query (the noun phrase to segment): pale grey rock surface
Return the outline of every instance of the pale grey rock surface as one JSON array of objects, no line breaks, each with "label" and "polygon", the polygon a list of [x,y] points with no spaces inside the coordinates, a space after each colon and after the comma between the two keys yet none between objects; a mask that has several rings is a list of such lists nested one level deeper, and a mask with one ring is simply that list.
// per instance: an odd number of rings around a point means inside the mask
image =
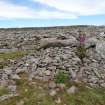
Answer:
[{"label": "pale grey rock surface", "polygon": [[77,87],[75,86],[73,86],[71,87],[67,90],[68,95],[69,94],[74,94],[78,92],[79,91]]}]

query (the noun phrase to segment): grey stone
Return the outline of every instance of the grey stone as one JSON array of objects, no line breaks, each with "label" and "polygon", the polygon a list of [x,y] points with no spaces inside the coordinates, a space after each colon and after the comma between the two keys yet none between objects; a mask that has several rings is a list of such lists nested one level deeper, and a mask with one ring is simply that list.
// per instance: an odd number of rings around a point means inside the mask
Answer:
[{"label": "grey stone", "polygon": [[20,80],[22,78],[18,77],[20,76],[16,74],[12,74],[11,76],[11,80],[12,79]]},{"label": "grey stone", "polygon": [[105,58],[105,41],[102,40],[100,41],[96,44],[96,53],[97,51],[98,55],[99,53],[102,58]]},{"label": "grey stone", "polygon": [[58,87],[62,90],[66,88],[66,85],[62,83],[58,84],[57,83],[57,87]]},{"label": "grey stone", "polygon": [[57,94],[56,90],[52,89],[50,90],[49,91],[49,95],[51,96],[55,96]]},{"label": "grey stone", "polygon": [[5,80],[0,80],[0,86],[3,86],[4,87],[8,85],[8,81],[4,79]]},{"label": "grey stone", "polygon": [[99,70],[93,70],[97,77],[100,78],[101,78],[101,73],[100,75]]},{"label": "grey stone", "polygon": [[50,76],[51,75],[51,71],[48,70],[44,71],[44,72],[46,76]]},{"label": "grey stone", "polygon": [[78,92],[78,88],[75,86],[70,87],[68,90],[67,88],[67,93],[70,94],[74,94]]},{"label": "grey stone", "polygon": [[17,68],[16,71],[17,75],[19,73],[24,73],[26,70],[26,68]]},{"label": "grey stone", "polygon": [[10,92],[16,93],[16,87],[17,89],[16,85],[9,85],[8,88]]},{"label": "grey stone", "polygon": [[24,105],[25,102],[22,100],[20,100],[20,101],[15,104],[17,105]]},{"label": "grey stone", "polygon": [[96,45],[98,40],[97,39],[96,37],[91,37],[93,38],[88,38],[85,43],[85,47],[88,48],[88,47]]},{"label": "grey stone", "polygon": [[1,102],[5,100],[13,97],[20,96],[17,94],[10,94],[6,95],[0,96],[0,102]]},{"label": "grey stone", "polygon": [[105,83],[103,83],[102,82],[101,87],[105,88]]},{"label": "grey stone", "polygon": [[61,102],[61,98],[59,97],[54,101],[58,104],[62,103]]},{"label": "grey stone", "polygon": [[52,79],[51,78],[50,76],[43,76],[42,79],[42,81],[47,82]]},{"label": "grey stone", "polygon": [[56,66],[51,66],[47,68],[49,69],[47,70],[56,70]]},{"label": "grey stone", "polygon": [[12,72],[11,68],[5,68],[4,70],[7,75],[13,74],[12,73]]},{"label": "grey stone", "polygon": [[74,80],[75,80],[77,75],[76,72],[71,69],[68,71],[70,71],[70,75],[73,81]]},{"label": "grey stone", "polygon": [[48,85],[48,87],[52,89],[56,88],[57,85],[56,84],[54,81],[50,81]]},{"label": "grey stone", "polygon": [[97,83],[99,79],[96,77],[90,77],[92,78],[88,81],[94,84],[96,84]]},{"label": "grey stone", "polygon": [[50,57],[46,57],[42,62],[44,63],[48,63],[47,64],[52,62],[52,59]]}]

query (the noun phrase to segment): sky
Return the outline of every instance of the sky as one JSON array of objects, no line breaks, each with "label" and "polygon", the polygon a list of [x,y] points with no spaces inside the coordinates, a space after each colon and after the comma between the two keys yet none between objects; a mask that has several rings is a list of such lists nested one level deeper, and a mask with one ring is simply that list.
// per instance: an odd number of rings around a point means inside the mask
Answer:
[{"label": "sky", "polygon": [[56,26],[60,26],[79,25],[105,25],[105,0],[0,0],[0,28],[25,27],[41,27]]}]

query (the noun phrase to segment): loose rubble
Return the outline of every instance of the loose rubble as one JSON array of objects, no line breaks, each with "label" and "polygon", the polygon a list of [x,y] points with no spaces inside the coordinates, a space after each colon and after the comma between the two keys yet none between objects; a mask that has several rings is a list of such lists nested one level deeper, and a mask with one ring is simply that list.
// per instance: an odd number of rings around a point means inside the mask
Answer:
[{"label": "loose rubble", "polygon": [[[28,76],[29,80],[36,79],[49,82],[49,81],[53,81],[56,73],[62,70],[67,73],[69,74],[70,81],[75,81],[78,73],[82,67],[84,68],[82,74],[82,81],[93,87],[105,87],[105,35],[104,30],[105,28],[95,27],[93,27],[89,26],[91,27],[86,27],[82,28],[86,34],[86,45],[85,45],[87,48],[94,45],[96,47],[90,48],[87,51],[87,56],[84,60],[84,65],[81,65],[81,61],[75,52],[78,44],[78,32],[77,32],[79,28],[70,28],[66,29],[66,28],[62,29],[58,28],[40,29],[35,29],[23,30],[19,29],[15,30],[11,29],[11,31],[7,30],[0,30],[0,52],[6,52],[22,50],[28,51],[31,50],[35,50],[35,52],[18,59],[14,60],[8,60],[9,66],[0,69],[0,85],[4,86],[8,86],[9,85],[10,90],[14,92],[16,89],[15,84],[12,84],[11,81],[20,80],[22,78],[18,75],[25,72]],[[44,45],[49,42],[44,41],[47,37],[47,41],[54,39],[55,42],[57,42],[57,47],[55,44],[54,46],[50,45],[51,46],[47,48],[43,48],[43,44]],[[50,83],[48,88],[52,88],[56,87],[56,84],[52,83]],[[56,94],[56,92],[51,90],[51,94],[52,96]],[[66,46],[62,46],[61,42],[62,43],[67,45]],[[60,42],[61,46],[58,45]],[[73,39],[71,42],[69,40]],[[53,44],[54,42],[50,43]]]}]

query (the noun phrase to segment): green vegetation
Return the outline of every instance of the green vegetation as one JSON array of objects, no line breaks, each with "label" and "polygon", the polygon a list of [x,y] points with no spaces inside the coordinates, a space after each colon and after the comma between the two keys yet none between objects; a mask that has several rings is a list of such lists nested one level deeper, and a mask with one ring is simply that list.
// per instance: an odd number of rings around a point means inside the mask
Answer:
[{"label": "green vegetation", "polygon": [[105,105],[105,89],[99,88],[93,88],[85,87],[84,85],[80,85],[80,87],[78,84],[79,92],[75,94],[68,94],[64,92],[62,95],[62,100],[64,98],[66,100],[66,104],[69,105],[69,104],[72,105]]},{"label": "green vegetation", "polygon": [[58,72],[55,76],[55,82],[58,83],[66,83],[69,79],[69,75],[66,73],[62,72]]},{"label": "green vegetation", "polygon": [[0,53],[0,60],[6,60],[11,59],[15,59],[19,57],[21,57],[29,53],[25,52],[26,51],[18,51],[16,52],[4,53]]},{"label": "green vegetation", "polygon": [[86,50],[85,46],[81,46],[77,47],[76,55],[77,53],[77,55],[81,60],[83,63],[83,58],[87,57],[86,56],[86,52],[87,48]]},{"label": "green vegetation", "polygon": [[1,87],[0,85],[0,96],[5,95],[3,94],[8,94],[8,90],[4,87]]},{"label": "green vegetation", "polygon": [[0,68],[1,70],[4,66],[9,65],[5,62],[9,59],[13,59],[11,60],[16,59],[22,57],[28,54],[30,52],[22,51],[16,51],[18,52],[14,52],[4,53],[0,53]]},{"label": "green vegetation", "polygon": [[4,65],[5,64],[0,63],[0,69],[3,69]]},{"label": "green vegetation", "polygon": [[[19,94],[19,96],[17,97],[12,98],[4,101],[0,103],[0,105],[17,105],[15,104],[21,101],[21,100],[25,103],[22,105],[105,105],[105,89],[99,88],[93,88],[85,87],[85,85],[81,84],[77,84],[73,83],[75,84],[72,83],[65,88],[69,88],[69,86],[74,85],[77,87],[78,87],[79,91],[77,93],[73,94],[68,94],[65,90],[63,91],[59,91],[56,96],[53,97],[48,94],[49,91],[47,87],[46,88],[47,83],[44,83],[40,81],[34,80],[32,81],[34,82],[30,82],[28,81],[26,76],[22,74],[22,80],[17,80],[16,82],[17,86],[17,90]],[[61,102],[62,103],[58,104],[54,101],[59,97],[61,100]]]},{"label": "green vegetation", "polygon": [[[66,88],[62,91],[59,91],[56,96],[53,97],[49,95],[49,90],[47,86],[49,84],[36,80],[31,81],[33,82],[28,81],[27,76],[26,74],[20,74],[21,80],[16,80],[17,89],[17,93],[19,93],[19,96],[5,100],[5,101],[0,102],[0,105],[15,105],[20,102],[22,101],[25,103],[22,105],[58,105],[55,101],[58,97],[61,99],[61,103],[59,105],[105,105],[105,89],[101,88],[93,88],[85,87],[85,85],[83,84],[72,83],[68,82],[69,78],[69,75],[66,73],[62,72],[58,72],[55,76],[55,82],[58,83],[64,83],[66,84]],[[23,56],[27,54],[26,52],[13,52],[15,53],[10,53],[0,54],[0,59],[8,60],[9,59],[15,59]],[[74,85],[78,88],[78,92],[74,94],[68,94],[66,91],[66,89]],[[0,96],[8,94],[8,92],[6,88],[2,87],[0,87]],[[77,50],[80,54],[81,56],[81,53],[84,58],[86,56],[83,56],[83,52],[87,53],[84,51],[84,47],[82,50],[81,48]],[[2,63],[1,67],[2,69],[2,65],[3,65]]]},{"label": "green vegetation", "polygon": [[0,103],[0,105],[16,105],[16,103],[22,100],[24,101],[24,105],[56,105],[53,100],[53,98],[49,96],[47,88],[43,87],[45,86],[45,83],[40,83],[40,81],[33,81],[32,83],[27,80],[26,76],[22,74],[22,80],[18,80],[16,81],[17,87],[17,91],[19,94],[19,96],[17,97],[12,98],[4,101]]}]

